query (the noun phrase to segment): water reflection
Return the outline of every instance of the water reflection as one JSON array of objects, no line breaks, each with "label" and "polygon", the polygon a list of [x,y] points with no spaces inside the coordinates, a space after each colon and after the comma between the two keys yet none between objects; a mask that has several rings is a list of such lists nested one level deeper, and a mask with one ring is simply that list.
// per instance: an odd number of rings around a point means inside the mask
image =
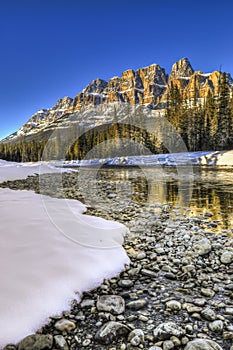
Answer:
[{"label": "water reflection", "polygon": [[116,188],[121,188],[120,184],[126,182],[130,182],[132,193],[132,200],[145,205],[168,204],[173,208],[176,206],[190,208],[190,215],[206,215],[206,213],[212,213],[211,219],[212,225],[210,228],[216,231],[224,229],[233,229],[233,169],[226,169],[194,168],[192,181],[188,178],[180,178],[175,169],[158,169],[150,168],[146,169],[134,168],[125,168],[119,169],[102,169],[99,173],[99,177],[103,176],[111,181],[117,184]]}]

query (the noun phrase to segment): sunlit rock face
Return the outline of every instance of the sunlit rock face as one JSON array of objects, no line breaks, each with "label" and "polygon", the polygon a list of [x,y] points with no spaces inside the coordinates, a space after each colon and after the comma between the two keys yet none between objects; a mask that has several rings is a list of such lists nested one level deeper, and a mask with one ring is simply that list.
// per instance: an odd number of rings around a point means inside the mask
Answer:
[{"label": "sunlit rock face", "polygon": [[[98,78],[89,83],[84,89],[73,98],[67,97],[59,99],[55,105],[51,108],[40,110],[36,113],[15,133],[6,138],[6,141],[10,141],[20,136],[26,136],[31,134],[35,134],[54,123],[60,122],[69,115],[78,111],[82,111],[89,110],[97,106],[102,105],[108,106],[110,104],[118,102],[128,104],[131,106],[141,105],[148,106],[156,110],[160,113],[164,113],[169,92],[172,86],[177,85],[183,96],[186,96],[187,104],[191,104],[195,94],[198,103],[203,104],[210,90],[214,95],[218,94],[221,71],[216,71],[208,73],[204,73],[198,70],[194,70],[188,58],[182,58],[173,64],[170,75],[167,74],[164,68],[157,64],[152,64],[146,67],[140,68],[135,71],[132,68],[122,72],[121,76],[115,76],[106,81],[102,79]],[[232,78],[228,74],[229,85],[232,85]]]},{"label": "sunlit rock face", "polygon": [[189,77],[193,75],[194,73],[194,71],[188,59],[186,58],[182,58],[172,66],[172,73],[171,71],[170,79],[186,77]]}]

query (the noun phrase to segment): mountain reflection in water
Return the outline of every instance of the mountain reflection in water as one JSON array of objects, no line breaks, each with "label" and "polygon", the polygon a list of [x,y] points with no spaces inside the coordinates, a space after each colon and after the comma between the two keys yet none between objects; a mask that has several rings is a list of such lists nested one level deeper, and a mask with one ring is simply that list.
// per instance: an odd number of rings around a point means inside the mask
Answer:
[{"label": "mountain reflection in water", "polygon": [[[178,171],[174,168],[147,168],[143,169],[137,168],[115,168],[113,169],[101,169],[98,173],[98,178],[103,177],[116,185],[116,189],[124,188],[126,182],[131,188],[131,199],[136,202],[145,205],[154,205],[169,204],[170,208],[179,207],[189,208],[190,215],[206,215],[206,213],[212,213],[210,219],[212,224],[208,228],[217,232],[223,229],[233,230],[233,168],[194,168],[192,174],[182,174],[182,169]],[[121,195],[120,189],[116,194]]]}]

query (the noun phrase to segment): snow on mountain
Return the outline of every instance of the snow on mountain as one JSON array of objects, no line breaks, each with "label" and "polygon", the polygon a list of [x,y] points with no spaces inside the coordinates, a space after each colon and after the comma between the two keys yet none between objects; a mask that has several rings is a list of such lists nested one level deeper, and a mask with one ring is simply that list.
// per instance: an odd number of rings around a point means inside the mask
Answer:
[{"label": "snow on mountain", "polygon": [[[218,90],[219,79],[221,72],[215,71],[211,73],[204,73],[200,71],[194,71],[191,64],[187,58],[183,58],[175,63],[169,76],[158,64],[152,64],[149,66],[137,69],[136,71],[129,69],[122,73],[121,77],[115,76],[107,81],[98,78],[89,83],[84,89],[73,98],[67,97],[58,100],[54,107],[40,110],[31,117],[17,132],[10,135],[2,141],[16,141],[19,137],[37,134],[50,126],[55,127],[56,123],[63,119],[65,120],[68,115],[75,115],[76,112],[88,110],[95,108],[100,105],[105,105],[117,103],[126,103],[131,106],[142,105],[147,106],[163,113],[166,106],[167,92],[171,83],[172,82],[178,86],[192,102],[194,87],[198,92],[198,101],[202,104],[210,89],[216,94]],[[228,76],[229,85],[232,85],[233,81],[229,73]],[[85,123],[91,124],[87,117]]]}]

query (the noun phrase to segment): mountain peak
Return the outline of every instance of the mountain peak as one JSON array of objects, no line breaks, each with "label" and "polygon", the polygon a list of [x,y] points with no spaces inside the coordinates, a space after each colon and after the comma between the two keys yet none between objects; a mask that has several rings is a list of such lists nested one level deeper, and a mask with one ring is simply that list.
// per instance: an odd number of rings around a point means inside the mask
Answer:
[{"label": "mountain peak", "polygon": [[[194,71],[188,58],[182,58],[173,65],[171,74],[168,78],[164,68],[157,64],[153,64],[136,70],[129,69],[123,72],[121,76],[115,76],[107,81],[98,78],[92,81],[79,93],[73,98],[66,97],[59,99],[53,107],[40,110],[36,113],[15,133],[4,139],[4,142],[15,140],[19,137],[26,136],[38,133],[49,128],[51,124],[55,127],[56,123],[62,123],[62,117],[64,116],[65,123],[67,114],[71,114],[76,112],[90,109],[102,104],[109,104],[117,102],[133,105],[144,105],[159,110],[159,113],[165,113],[167,99],[171,80],[179,89],[191,102],[193,98],[194,87],[195,85],[198,92],[198,101],[203,102],[208,94],[210,89],[215,97],[218,93],[219,77],[221,74],[218,70],[211,73],[203,73],[200,71]],[[229,86],[233,86],[233,80],[229,74],[228,78]]]},{"label": "mountain peak", "polygon": [[193,75],[194,71],[188,58],[183,58],[178,61],[172,66],[172,71],[170,77],[170,78],[185,77],[191,77],[189,76]]},{"label": "mountain peak", "polygon": [[97,78],[87,85],[82,91],[84,93],[97,93],[101,94],[107,86],[107,82],[105,80],[98,78]]}]

